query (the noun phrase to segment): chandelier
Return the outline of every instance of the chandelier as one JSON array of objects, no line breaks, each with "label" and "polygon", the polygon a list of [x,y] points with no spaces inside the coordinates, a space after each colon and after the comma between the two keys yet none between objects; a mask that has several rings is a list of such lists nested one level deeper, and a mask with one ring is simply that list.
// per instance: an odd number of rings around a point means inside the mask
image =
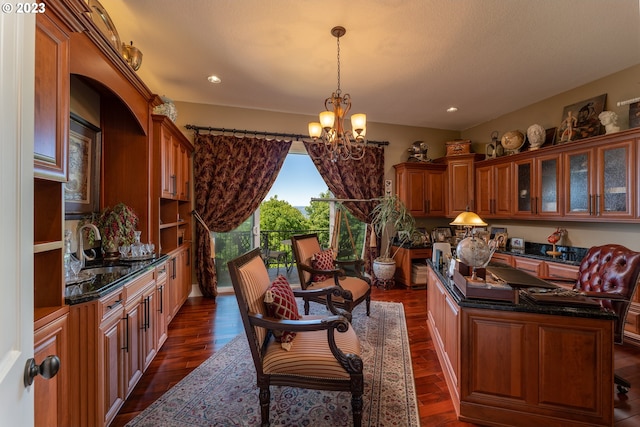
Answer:
[{"label": "chandelier", "polygon": [[351,98],[349,94],[342,94],[340,86],[340,39],[346,32],[345,27],[337,26],[331,29],[331,34],[337,38],[337,90],[331,96],[325,100],[325,110],[319,114],[319,122],[309,122],[309,134],[316,144],[324,145],[329,154],[331,160],[335,162],[338,158],[345,159],[361,160],[364,155],[366,143],[365,137],[366,133],[366,114],[352,114],[351,119],[352,130],[346,130],[344,126],[344,118],[351,108]]}]

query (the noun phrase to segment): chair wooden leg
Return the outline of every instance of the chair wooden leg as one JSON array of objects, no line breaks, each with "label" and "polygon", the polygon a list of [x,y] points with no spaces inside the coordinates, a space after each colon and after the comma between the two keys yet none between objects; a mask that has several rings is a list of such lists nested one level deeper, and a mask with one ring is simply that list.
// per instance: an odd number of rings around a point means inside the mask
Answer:
[{"label": "chair wooden leg", "polygon": [[615,376],[614,374],[614,383],[615,385],[616,383],[618,392],[622,394],[626,394],[631,386],[630,382],[628,381],[616,374]]},{"label": "chair wooden leg", "polygon": [[310,305],[309,300],[305,298],[304,301],[304,309],[305,315],[309,315]]},{"label": "chair wooden leg", "polygon": [[270,424],[269,418],[270,402],[270,390],[268,386],[262,388],[261,386],[259,396],[261,411],[261,427],[268,427]]},{"label": "chair wooden leg", "polygon": [[367,316],[370,316],[370,310],[371,298],[369,294],[366,299],[366,312]]},{"label": "chair wooden leg", "polygon": [[363,401],[362,394],[352,394],[352,398],[351,400],[352,404],[352,408],[353,422],[354,427],[361,427],[362,423],[362,417]]}]

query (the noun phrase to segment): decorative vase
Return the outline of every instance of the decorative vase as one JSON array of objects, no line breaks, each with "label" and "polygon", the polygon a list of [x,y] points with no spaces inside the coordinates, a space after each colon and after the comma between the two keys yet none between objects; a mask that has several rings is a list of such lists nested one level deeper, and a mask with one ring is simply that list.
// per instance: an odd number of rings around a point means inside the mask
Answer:
[{"label": "decorative vase", "polygon": [[103,253],[104,253],[103,258],[106,261],[115,261],[119,259],[120,255],[118,247],[118,241],[116,238],[111,240],[105,240],[102,245]]},{"label": "decorative vase", "polygon": [[373,262],[373,272],[376,278],[384,280],[388,280],[393,279],[396,268],[396,262],[392,259],[375,259]]}]

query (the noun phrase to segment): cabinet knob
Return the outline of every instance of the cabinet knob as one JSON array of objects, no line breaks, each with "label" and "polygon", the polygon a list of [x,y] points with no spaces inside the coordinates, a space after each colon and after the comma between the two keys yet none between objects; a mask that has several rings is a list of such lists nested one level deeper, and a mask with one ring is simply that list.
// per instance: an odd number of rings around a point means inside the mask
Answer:
[{"label": "cabinet knob", "polygon": [[36,376],[40,375],[46,379],[51,379],[58,373],[60,366],[60,360],[58,356],[50,355],[44,359],[44,361],[39,365],[37,365],[34,358],[31,358],[27,360],[24,373],[24,383],[25,387],[32,385]]}]

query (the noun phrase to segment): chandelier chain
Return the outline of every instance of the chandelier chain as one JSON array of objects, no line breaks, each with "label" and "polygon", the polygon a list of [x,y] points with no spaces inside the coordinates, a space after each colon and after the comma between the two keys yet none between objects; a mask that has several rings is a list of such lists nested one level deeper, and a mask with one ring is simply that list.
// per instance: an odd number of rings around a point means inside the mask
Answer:
[{"label": "chandelier chain", "polygon": [[340,85],[341,81],[340,80],[340,38],[338,35],[337,40],[337,95],[340,96],[341,92]]}]

